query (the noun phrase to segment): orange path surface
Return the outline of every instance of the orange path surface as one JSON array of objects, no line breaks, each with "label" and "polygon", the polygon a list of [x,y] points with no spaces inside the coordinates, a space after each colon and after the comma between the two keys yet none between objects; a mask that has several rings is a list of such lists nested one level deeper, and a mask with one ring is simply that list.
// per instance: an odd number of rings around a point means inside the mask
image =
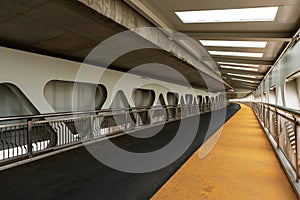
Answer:
[{"label": "orange path surface", "polygon": [[[212,137],[199,149],[193,155],[169,180],[152,198],[152,200],[171,199],[194,199],[223,200],[266,200],[270,199],[275,200],[290,200],[297,199],[273,150],[268,140],[260,126],[252,110],[248,106],[241,105],[241,109],[224,125],[221,135],[217,142],[217,136]],[[217,143],[208,155],[201,159],[199,157],[199,152],[208,150],[210,145],[214,143],[214,139]]]}]

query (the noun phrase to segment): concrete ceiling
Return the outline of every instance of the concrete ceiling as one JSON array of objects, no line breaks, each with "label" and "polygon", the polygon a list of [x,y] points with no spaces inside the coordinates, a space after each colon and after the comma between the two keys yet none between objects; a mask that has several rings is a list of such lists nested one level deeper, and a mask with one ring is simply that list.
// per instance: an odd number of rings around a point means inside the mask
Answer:
[{"label": "concrete ceiling", "polygon": [[[300,0],[253,0],[249,1],[233,0],[219,1],[221,0],[191,0],[187,1],[177,0],[123,0],[155,24],[159,26],[176,30],[185,34],[191,37],[197,41],[201,39],[210,40],[226,40],[249,41],[268,41],[267,45],[265,49],[254,48],[204,47],[208,50],[225,51],[252,52],[259,52],[264,53],[262,58],[241,57],[227,56],[212,56],[223,76],[233,86],[235,90],[243,89],[247,89],[248,93],[254,90],[258,85],[270,68],[277,60],[286,49],[287,45],[292,39],[299,28],[300,22]],[[269,6],[280,6],[274,22],[259,22],[215,23],[199,23],[185,24],[176,16],[175,11],[213,10],[218,9],[232,9],[241,8],[266,7]],[[241,70],[227,69],[221,69],[217,62],[243,63],[256,64],[260,65],[257,72],[253,72]],[[257,76],[254,83],[235,81],[231,79],[234,76],[230,76],[226,73],[236,73],[246,75],[253,75]],[[230,95],[233,96],[241,96],[239,95]],[[182,38],[176,38],[179,40]]]},{"label": "concrete ceiling", "polygon": [[[52,56],[82,62],[92,49],[106,39],[127,29],[119,24],[82,4],[78,1],[64,0],[20,0],[16,1],[8,0],[0,0],[0,45]],[[203,79],[204,76],[216,87],[211,90],[217,90],[224,87],[222,83],[202,73],[189,64],[183,61],[166,51],[156,49],[156,50],[143,49],[136,52],[124,55],[111,64],[111,68],[122,71],[127,71],[138,65],[146,63],[156,62],[171,66],[180,71],[190,82],[194,86],[200,88],[207,88],[205,81]],[[178,83],[178,80],[174,79],[167,74],[156,72],[148,71],[146,76]],[[154,45],[139,36],[132,38],[130,45],[134,45],[140,43],[149,43],[149,49]],[[92,64],[101,65],[101,62]],[[137,71],[144,76],[146,74]]]}]

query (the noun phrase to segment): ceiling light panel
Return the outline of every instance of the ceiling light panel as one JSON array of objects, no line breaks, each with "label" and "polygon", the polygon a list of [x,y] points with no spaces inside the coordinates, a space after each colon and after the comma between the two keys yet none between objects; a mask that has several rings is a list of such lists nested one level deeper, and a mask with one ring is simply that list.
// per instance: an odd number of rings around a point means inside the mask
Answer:
[{"label": "ceiling light panel", "polygon": [[251,64],[236,63],[222,62],[218,62],[219,64],[226,65],[242,66],[259,67],[259,65]]},{"label": "ceiling light panel", "polygon": [[273,21],[275,20],[278,9],[278,7],[257,7],[255,8],[247,8],[235,9],[213,10],[191,11],[185,11],[175,12],[175,13],[180,19],[183,23],[207,23],[234,22],[269,21]]},{"label": "ceiling light panel", "polygon": [[258,69],[256,68],[247,68],[243,67],[231,66],[222,65],[219,67],[226,69],[234,69],[238,70],[253,71],[258,71]]},{"label": "ceiling light panel", "polygon": [[247,57],[254,57],[261,58],[263,57],[263,53],[259,53],[245,52],[237,52],[221,51],[210,51],[208,52],[212,55],[216,55],[231,56]]},{"label": "ceiling light panel", "polygon": [[265,48],[267,44],[267,42],[251,41],[234,41],[216,40],[200,40],[201,44],[204,46],[224,47],[238,47],[255,48]]},{"label": "ceiling light panel", "polygon": [[247,78],[254,78],[254,79],[258,77],[250,75],[237,74],[233,73],[232,73],[226,73],[231,76],[235,76]]}]

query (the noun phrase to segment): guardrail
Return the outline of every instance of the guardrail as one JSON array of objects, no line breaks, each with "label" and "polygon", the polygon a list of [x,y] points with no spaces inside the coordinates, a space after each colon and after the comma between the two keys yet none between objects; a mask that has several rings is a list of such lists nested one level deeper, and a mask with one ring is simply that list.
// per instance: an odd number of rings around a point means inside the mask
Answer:
[{"label": "guardrail", "polygon": [[265,129],[271,134],[277,145],[277,147],[284,155],[287,160],[293,168],[296,175],[296,181],[298,182],[300,177],[299,170],[299,164],[300,164],[299,160],[300,142],[299,134],[300,122],[299,124],[300,116],[300,110],[294,110],[271,104],[252,102],[241,102],[253,108],[254,111],[258,117]]},{"label": "guardrail", "polygon": [[135,129],[179,119],[221,108],[226,106],[225,103],[212,105],[208,102],[207,104],[195,105],[156,106],[148,107],[139,107],[123,109],[111,109],[94,111],[78,112],[58,113],[28,116],[21,116],[0,118],[0,162],[12,161],[15,159],[23,159],[48,151],[100,138],[109,135],[121,133],[126,133]]}]

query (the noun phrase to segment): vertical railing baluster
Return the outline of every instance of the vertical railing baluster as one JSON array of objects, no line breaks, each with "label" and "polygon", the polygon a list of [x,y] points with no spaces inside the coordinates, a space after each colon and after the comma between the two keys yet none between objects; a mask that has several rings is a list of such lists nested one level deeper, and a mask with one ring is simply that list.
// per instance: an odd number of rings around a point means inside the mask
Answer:
[{"label": "vertical railing baluster", "polygon": [[128,110],[125,110],[125,131],[124,131],[126,134],[128,127],[127,128],[128,125]]},{"label": "vertical railing baluster", "polygon": [[93,120],[93,115],[91,115],[90,118],[90,139],[93,140],[94,138],[94,129],[93,126],[94,128],[93,124],[94,118]]},{"label": "vertical railing baluster", "polygon": [[298,127],[297,118],[294,116],[293,115],[294,121],[294,126],[295,142],[296,149],[295,157],[295,161],[296,167],[295,165],[296,171],[296,182],[299,182],[299,165],[298,150],[298,136],[297,125]]},{"label": "vertical railing baluster", "polygon": [[32,124],[33,126],[32,121],[32,119],[28,119],[27,124],[27,139],[28,157],[31,158],[33,154],[32,149]]},{"label": "vertical railing baluster", "polygon": [[277,109],[275,107],[275,120],[276,118],[275,123],[275,129],[274,127],[276,137],[275,140],[276,138],[277,148],[279,148],[279,129],[278,131],[279,127],[278,122],[279,122]]}]

